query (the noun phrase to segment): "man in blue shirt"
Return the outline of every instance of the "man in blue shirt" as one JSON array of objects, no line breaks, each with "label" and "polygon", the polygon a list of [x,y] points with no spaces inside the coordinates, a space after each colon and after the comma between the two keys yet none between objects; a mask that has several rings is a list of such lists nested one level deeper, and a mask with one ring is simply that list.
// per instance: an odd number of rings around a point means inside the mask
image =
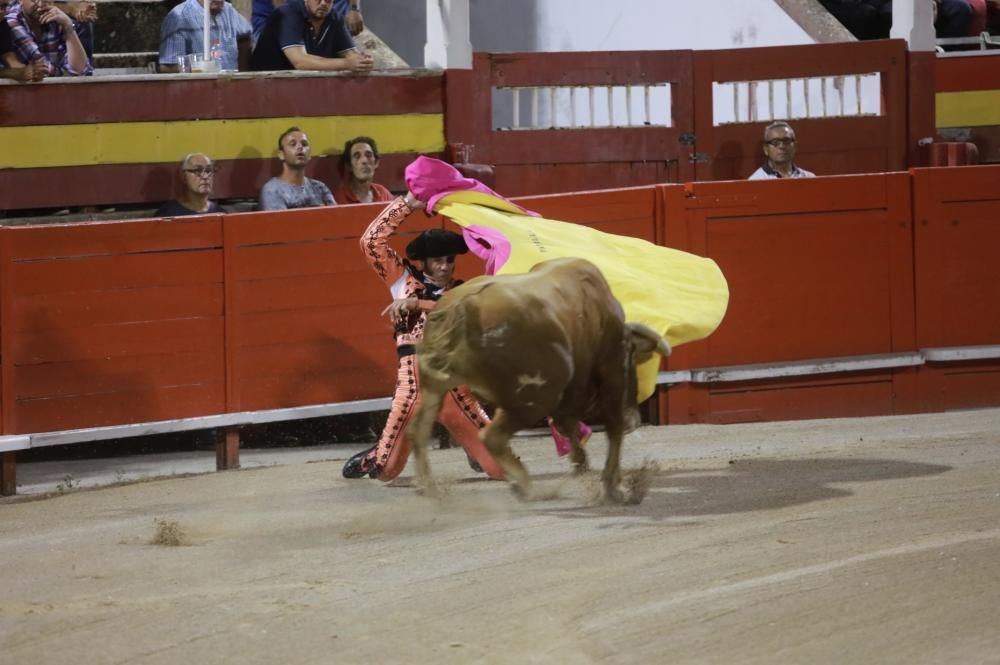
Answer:
[{"label": "man in blue shirt", "polygon": [[361,53],[356,49],[343,20],[331,11],[331,0],[289,0],[289,2],[277,8],[268,20],[258,39],[252,58],[252,68],[257,71],[290,70],[314,70],[367,72],[373,68],[373,59],[370,55]]},{"label": "man in blue shirt", "polygon": [[[186,54],[203,54],[203,3],[199,0],[184,0],[167,14],[161,25],[159,56],[159,71],[166,73],[179,72],[178,59]],[[249,22],[229,3],[222,0],[208,0],[210,16],[210,45],[215,45],[219,54],[219,65],[222,70],[235,71],[249,69],[250,40],[252,31]]]},{"label": "man in blue shirt", "polygon": [[[360,0],[333,0],[333,12],[338,16],[343,19],[351,35],[356,37],[364,28],[363,18],[361,13]],[[252,8],[251,21],[253,28],[254,40],[256,41],[262,31],[267,20],[276,8],[284,4],[286,0],[252,0]]]}]

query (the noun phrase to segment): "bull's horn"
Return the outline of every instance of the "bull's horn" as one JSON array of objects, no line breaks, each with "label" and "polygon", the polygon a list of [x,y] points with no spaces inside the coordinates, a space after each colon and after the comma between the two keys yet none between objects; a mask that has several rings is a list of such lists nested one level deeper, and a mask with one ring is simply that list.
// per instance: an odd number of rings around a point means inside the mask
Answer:
[{"label": "bull's horn", "polygon": [[647,325],[642,323],[626,323],[636,345],[636,353],[643,354],[651,353],[654,351],[664,356],[669,356],[672,351],[671,347],[665,338],[656,331]]}]

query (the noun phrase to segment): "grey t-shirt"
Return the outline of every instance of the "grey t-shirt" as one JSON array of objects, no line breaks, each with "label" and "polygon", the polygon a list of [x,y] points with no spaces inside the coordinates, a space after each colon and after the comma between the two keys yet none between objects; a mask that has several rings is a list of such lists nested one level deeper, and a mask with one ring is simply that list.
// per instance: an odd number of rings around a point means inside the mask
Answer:
[{"label": "grey t-shirt", "polygon": [[276,210],[337,205],[329,188],[323,183],[315,179],[305,178],[305,184],[301,186],[293,185],[285,182],[279,178],[275,177],[268,181],[262,188],[259,201],[259,210]]}]

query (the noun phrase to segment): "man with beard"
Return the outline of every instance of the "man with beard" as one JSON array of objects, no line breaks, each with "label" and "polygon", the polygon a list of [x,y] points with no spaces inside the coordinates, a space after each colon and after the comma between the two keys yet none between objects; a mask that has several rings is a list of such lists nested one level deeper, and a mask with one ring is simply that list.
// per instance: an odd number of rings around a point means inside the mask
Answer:
[{"label": "man with beard", "polygon": [[257,71],[292,70],[322,70],[368,72],[373,68],[373,58],[357,50],[345,24],[344,19],[331,12],[331,0],[292,0],[275,9],[262,30],[253,53],[252,68]]},{"label": "man with beard", "polygon": [[391,201],[394,197],[387,188],[373,181],[375,173],[379,165],[380,155],[376,142],[372,137],[359,136],[347,141],[339,161],[339,170],[342,178],[341,183],[334,195],[338,204],[385,202]]},{"label": "man with beard", "polygon": [[311,157],[311,149],[307,135],[297,127],[291,127],[280,136],[278,142],[278,157],[282,164],[282,173],[268,181],[262,188],[259,203],[260,210],[276,210],[337,205],[328,187],[320,181],[306,177],[304,171]]},{"label": "man with beard", "polygon": [[768,125],[764,132],[763,151],[765,158],[765,163],[751,175],[748,179],[767,179],[815,177],[814,173],[798,167],[794,162],[796,150],[796,137],[794,131],[786,121],[775,121]]}]

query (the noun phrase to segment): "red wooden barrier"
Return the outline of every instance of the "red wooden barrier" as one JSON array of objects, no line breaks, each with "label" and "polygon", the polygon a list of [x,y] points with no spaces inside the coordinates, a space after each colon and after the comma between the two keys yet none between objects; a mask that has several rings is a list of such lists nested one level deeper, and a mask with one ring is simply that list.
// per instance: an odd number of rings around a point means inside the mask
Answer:
[{"label": "red wooden barrier", "polygon": [[[1000,242],[1000,197],[996,185],[1000,177],[1000,166],[955,168],[921,169],[913,170],[914,208],[914,248],[917,344],[922,348],[1000,344],[1000,263],[997,259]],[[992,406],[1000,402],[1000,360],[965,363],[931,363],[921,368],[919,401],[908,405],[909,410],[932,410]]]},{"label": "red wooden barrier", "polygon": [[[668,360],[671,370],[873,354],[914,350],[909,183],[906,173],[790,181],[705,183],[664,188],[665,227],[663,235],[666,244],[709,256],[718,262],[729,282],[731,297],[728,313],[720,328],[706,341],[682,347]],[[832,380],[810,377],[745,384],[702,384],[670,389],[665,420],[670,422],[754,420],[825,416],[852,413],[860,415],[892,413],[892,373],[884,373]]]}]

